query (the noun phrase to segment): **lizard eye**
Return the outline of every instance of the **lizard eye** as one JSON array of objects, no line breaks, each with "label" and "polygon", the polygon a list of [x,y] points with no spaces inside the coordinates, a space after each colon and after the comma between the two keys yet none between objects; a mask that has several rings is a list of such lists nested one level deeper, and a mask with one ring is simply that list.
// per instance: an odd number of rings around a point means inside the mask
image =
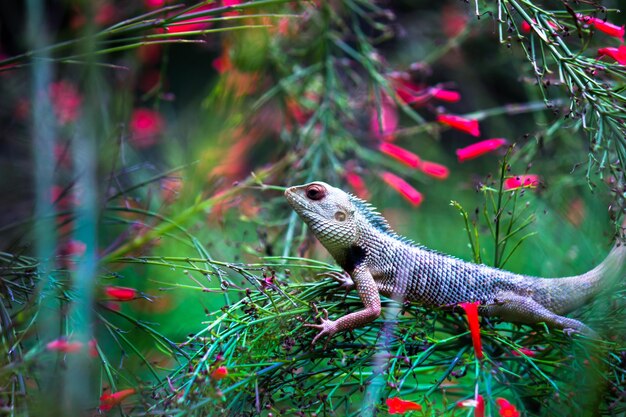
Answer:
[{"label": "lizard eye", "polygon": [[334,216],[337,221],[342,222],[346,220],[346,213],[345,213],[342,211],[337,211]]},{"label": "lizard eye", "polygon": [[326,194],[326,190],[322,185],[316,184],[312,184],[307,187],[305,191],[306,197],[314,201],[322,199]]}]

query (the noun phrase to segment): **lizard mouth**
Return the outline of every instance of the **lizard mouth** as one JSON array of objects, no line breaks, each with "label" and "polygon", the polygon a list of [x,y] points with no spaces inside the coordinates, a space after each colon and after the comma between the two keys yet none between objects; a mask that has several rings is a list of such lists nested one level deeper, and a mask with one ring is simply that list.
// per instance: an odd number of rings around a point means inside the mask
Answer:
[{"label": "lizard mouth", "polygon": [[302,213],[310,210],[309,209],[309,204],[307,200],[296,192],[297,187],[291,187],[286,190],[284,194],[287,201],[298,213]]},{"label": "lizard mouth", "polygon": [[304,205],[304,199],[300,196],[299,196],[295,190],[295,186],[290,188],[286,189],[284,195],[290,205],[294,207],[296,206],[303,207]]}]

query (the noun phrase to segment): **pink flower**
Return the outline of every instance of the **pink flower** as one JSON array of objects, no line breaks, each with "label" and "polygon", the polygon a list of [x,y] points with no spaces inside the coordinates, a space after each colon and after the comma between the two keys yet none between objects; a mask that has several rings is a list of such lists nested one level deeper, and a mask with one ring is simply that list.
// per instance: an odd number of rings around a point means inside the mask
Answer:
[{"label": "pink flower", "polygon": [[102,411],[107,411],[111,410],[114,406],[119,405],[123,400],[131,395],[135,394],[136,390],[134,389],[127,389],[119,391],[112,393],[103,393],[100,399],[100,404],[99,409]]},{"label": "pink flower", "polygon": [[490,139],[478,142],[463,148],[457,149],[456,152],[459,162],[463,162],[472,159],[476,158],[490,152],[494,151],[502,146],[507,143],[506,139],[500,138]]},{"label": "pink flower", "polygon": [[498,407],[498,412],[500,417],[519,417],[520,413],[514,405],[513,405],[507,400],[503,398],[497,398],[496,403]]},{"label": "pink flower", "polygon": [[480,327],[478,315],[478,308],[481,303],[477,302],[466,302],[459,304],[464,310],[467,316],[469,326],[473,345],[475,352],[476,357],[481,361],[483,357],[482,345],[480,335]]},{"label": "pink flower", "polygon": [[599,57],[608,56],[612,58],[616,61],[621,65],[626,65],[626,45],[622,45],[618,48],[611,47],[599,48],[598,53]]},{"label": "pink flower", "polygon": [[504,184],[504,189],[509,190],[523,187],[526,188],[536,188],[539,184],[539,175],[529,174],[527,175],[521,175],[505,179]]},{"label": "pink flower", "polygon": [[434,162],[426,161],[422,161],[420,166],[420,170],[427,175],[441,180],[448,178],[449,174],[449,169],[443,165]]},{"label": "pink flower", "polygon": [[371,111],[370,122],[370,130],[376,139],[385,140],[393,140],[395,132],[397,128],[399,120],[395,104],[391,99],[384,97],[378,108],[377,106]]},{"label": "pink flower", "polygon": [[379,146],[379,150],[383,153],[390,156],[395,159],[412,168],[416,168],[420,165],[421,161],[417,155],[410,151],[388,142],[382,142]]},{"label": "pink flower", "polygon": [[606,34],[610,36],[619,38],[624,41],[625,30],[624,26],[618,26],[614,24],[608,22],[602,19],[590,16],[580,14],[576,14],[578,20],[586,24],[594,26],[597,30]]},{"label": "pink flower", "polygon": [[156,111],[145,108],[137,108],[132,112],[130,125],[131,135],[130,139],[134,146],[141,149],[153,146],[157,142],[157,137],[162,131],[165,125],[163,117]]},{"label": "pink flower", "polygon": [[386,399],[386,403],[388,407],[388,414],[404,414],[409,411],[418,411],[422,410],[422,406],[414,402],[401,399],[396,397]]},{"label": "pink flower", "polygon": [[457,407],[470,407],[474,408],[474,417],[484,417],[484,413],[485,409],[483,396],[479,394],[475,399],[469,399],[457,402]]},{"label": "pink flower", "polygon": [[462,117],[454,115],[444,114],[439,114],[437,117],[437,121],[450,127],[467,133],[471,135],[476,137],[480,136],[480,133],[478,120],[472,119],[466,119]]},{"label": "pink flower", "polygon": [[63,80],[51,83],[49,87],[49,94],[53,110],[60,124],[66,124],[75,121],[79,116],[82,103],[82,98],[74,84],[73,84],[68,81]]},{"label": "pink flower", "polygon": [[433,97],[438,100],[452,103],[460,101],[461,97],[460,93],[455,91],[441,89],[439,88],[431,88],[429,91],[432,96]]},{"label": "pink flower", "polygon": [[403,179],[392,173],[388,172],[383,172],[381,176],[384,182],[385,182],[399,193],[412,204],[415,206],[419,206],[423,202],[423,197],[421,193],[415,189]]},{"label": "pink flower", "polygon": [[127,287],[107,286],[104,290],[105,294],[109,297],[116,301],[128,301],[136,299],[138,296],[138,291],[134,288]]},{"label": "pink flower", "polygon": [[73,342],[69,342],[63,337],[50,342],[46,346],[47,350],[54,351],[65,353],[74,353],[80,351],[84,345],[82,343],[77,341]]}]

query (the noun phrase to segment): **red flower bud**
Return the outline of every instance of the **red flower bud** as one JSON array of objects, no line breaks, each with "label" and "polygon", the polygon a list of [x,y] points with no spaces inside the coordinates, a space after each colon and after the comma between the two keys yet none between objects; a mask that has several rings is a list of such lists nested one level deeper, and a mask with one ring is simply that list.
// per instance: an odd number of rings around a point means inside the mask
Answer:
[{"label": "red flower bud", "polygon": [[494,151],[502,146],[507,143],[506,139],[499,138],[495,139],[490,139],[478,142],[463,148],[457,150],[456,152],[459,162],[463,162],[472,159],[476,158],[485,154],[486,153]]},{"label": "red flower bud", "polygon": [[111,410],[114,406],[119,405],[123,400],[129,396],[135,394],[136,390],[131,388],[132,389],[126,389],[112,393],[103,393],[100,399],[100,404],[99,409],[102,411],[107,411]]},{"label": "red flower bud", "polygon": [[107,286],[104,290],[105,294],[116,301],[129,301],[137,298],[138,294],[137,290],[133,288],[125,287]]},{"label": "red flower bud", "polygon": [[421,171],[428,175],[437,179],[444,180],[449,176],[449,169],[443,165],[433,162],[427,161],[423,161],[420,167]]},{"label": "red flower bud", "polygon": [[414,402],[401,399],[396,397],[386,399],[386,403],[388,407],[388,414],[404,414],[409,411],[418,411],[422,410],[421,405]]},{"label": "red flower bud", "polygon": [[379,146],[379,150],[384,153],[399,161],[408,166],[413,168],[417,168],[420,164],[420,159],[417,155],[412,152],[393,144],[386,142],[382,142]]},{"label": "red flower bud", "polygon": [[464,310],[467,316],[469,326],[473,345],[475,352],[476,357],[481,361],[483,357],[482,345],[480,335],[480,327],[478,315],[478,310],[479,302],[475,302],[469,302],[461,303],[460,305]]},{"label": "red flower bud", "polygon": [[389,185],[398,192],[413,205],[418,206],[422,203],[423,199],[422,194],[401,178],[394,174],[389,172],[383,172],[381,175],[382,179]]},{"label": "red flower bud", "polygon": [[509,190],[523,187],[526,188],[536,188],[539,184],[539,175],[530,174],[528,175],[521,175],[505,179],[504,184],[504,189]]},{"label": "red flower bud", "polygon": [[218,381],[224,378],[228,375],[228,371],[227,367],[223,366],[218,366],[211,374],[211,378],[214,380]]},{"label": "red flower bud", "polygon": [[84,345],[82,343],[77,341],[71,342],[66,339],[62,337],[53,341],[49,342],[46,346],[47,349],[51,351],[56,351],[64,353],[74,353],[80,351]]},{"label": "red flower bud", "polygon": [[437,121],[450,127],[467,133],[471,135],[476,137],[480,136],[480,132],[478,120],[472,119],[466,119],[462,117],[454,115],[442,114],[437,115]]}]

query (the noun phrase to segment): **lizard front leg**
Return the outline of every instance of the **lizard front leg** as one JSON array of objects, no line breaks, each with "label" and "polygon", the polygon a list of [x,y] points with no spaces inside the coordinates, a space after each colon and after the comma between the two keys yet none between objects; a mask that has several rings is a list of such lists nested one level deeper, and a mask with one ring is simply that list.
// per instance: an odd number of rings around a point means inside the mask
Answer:
[{"label": "lizard front leg", "polygon": [[313,340],[311,344],[315,344],[321,337],[326,336],[327,338],[324,348],[326,348],[328,342],[333,335],[340,332],[360,327],[374,320],[381,315],[381,305],[380,298],[377,286],[369,270],[364,266],[358,265],[351,275],[355,284],[358,293],[363,303],[365,308],[356,312],[351,313],[334,320],[328,319],[328,313],[323,309],[324,317],[320,319],[321,324],[305,324],[306,327],[311,327],[320,330]]},{"label": "lizard front leg", "polygon": [[344,289],[347,292],[351,291],[355,286],[351,276],[347,272],[343,271],[341,272],[332,271],[328,272],[317,274],[318,277],[327,277],[331,278],[340,284],[340,288]]}]

